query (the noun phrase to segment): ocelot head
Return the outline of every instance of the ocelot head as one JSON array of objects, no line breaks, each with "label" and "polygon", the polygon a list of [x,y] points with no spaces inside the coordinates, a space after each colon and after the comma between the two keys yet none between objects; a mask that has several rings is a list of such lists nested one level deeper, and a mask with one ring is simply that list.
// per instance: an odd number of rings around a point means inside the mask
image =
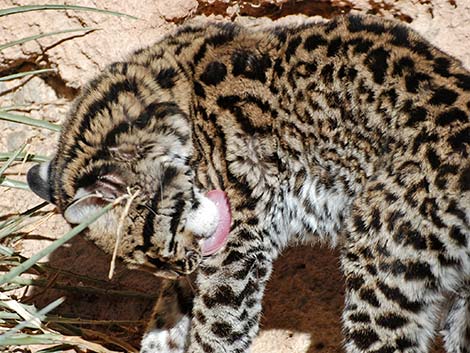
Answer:
[{"label": "ocelot head", "polygon": [[[217,192],[207,195],[205,190],[198,190],[193,181],[194,175],[190,165],[193,151],[191,125],[188,114],[180,108],[158,84],[149,80],[147,72],[142,72],[142,68],[117,63],[88,85],[76,102],[63,126],[55,155],[49,162],[32,167],[27,174],[28,185],[39,196],[57,206],[68,222],[78,224],[89,218],[105,205],[116,202],[115,207],[89,226],[87,236],[107,253],[112,253],[116,243],[118,226],[121,222],[122,236],[118,246],[118,256],[130,266],[150,271],[159,276],[172,277],[193,272],[198,266],[204,256],[218,250],[225,241],[229,229],[224,229],[224,239],[220,238],[220,225],[227,227],[227,212],[220,212],[220,203],[224,204],[224,196]],[[134,197],[126,213],[125,206],[132,194]]]}]

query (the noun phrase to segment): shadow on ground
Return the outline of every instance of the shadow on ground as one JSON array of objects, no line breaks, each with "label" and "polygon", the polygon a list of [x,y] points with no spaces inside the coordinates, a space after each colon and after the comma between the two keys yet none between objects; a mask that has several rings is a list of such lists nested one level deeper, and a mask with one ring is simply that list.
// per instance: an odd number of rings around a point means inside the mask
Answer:
[{"label": "shadow on ground", "polygon": [[[293,334],[300,333],[309,335],[310,346],[306,349],[292,350],[291,353],[343,353],[340,320],[343,305],[344,285],[342,276],[339,270],[338,253],[325,247],[300,247],[289,249],[276,261],[272,278],[269,283],[264,301],[264,312],[260,330],[283,330]],[[94,245],[80,237],[76,237],[66,248],[61,248],[50,257],[50,265],[97,281],[60,274],[55,278],[55,283],[81,285],[101,289],[97,291],[60,291],[52,289],[36,291],[33,300],[38,306],[43,305],[60,296],[65,295],[67,299],[57,313],[69,317],[98,320],[123,320],[140,321],[124,325],[88,325],[82,326],[128,342],[137,347],[146,321],[153,305],[153,298],[158,293],[159,281],[149,274],[136,271],[130,271],[119,265],[112,281],[107,280],[110,258],[106,256]],[[119,293],[107,292],[105,290],[133,291],[134,295],[127,296]],[[269,353],[286,352],[279,341],[279,351]],[[135,297],[140,292],[143,297]],[[434,349],[434,353],[442,352]]]}]

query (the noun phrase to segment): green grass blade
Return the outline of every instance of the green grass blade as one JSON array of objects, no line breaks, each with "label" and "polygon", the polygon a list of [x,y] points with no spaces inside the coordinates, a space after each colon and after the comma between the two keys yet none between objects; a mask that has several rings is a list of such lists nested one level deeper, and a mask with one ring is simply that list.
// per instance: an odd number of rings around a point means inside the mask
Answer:
[{"label": "green grass blade", "polygon": [[0,239],[1,239],[20,229],[24,226],[23,221],[36,212],[43,208],[49,204],[48,202],[44,202],[18,215],[11,217],[0,224]]},{"label": "green grass blade", "polygon": [[62,340],[60,335],[50,334],[39,334],[35,335],[25,334],[18,334],[14,336],[6,338],[7,339],[2,340],[2,345],[8,346],[9,345],[16,346],[27,345],[56,344],[61,344]]},{"label": "green grass blade", "polygon": [[[36,154],[32,154],[20,153],[14,158],[14,161],[23,161],[26,157],[26,161],[42,163],[42,162],[46,162],[50,160],[52,158],[45,156]],[[15,152],[0,152],[0,161],[5,161],[9,159]]]},{"label": "green grass blade", "polygon": [[19,110],[25,108],[29,107],[29,105],[27,104],[21,104],[17,105],[7,106],[0,107],[0,110],[5,111]]},{"label": "green grass blade", "polygon": [[7,283],[27,270],[38,262],[38,261],[58,248],[74,237],[88,227],[92,223],[111,209],[114,205],[114,203],[110,203],[104,207],[99,210],[96,214],[89,218],[84,222],[78,225],[68,232],[62,237],[56,240],[48,246],[34,255],[32,256],[20,265],[12,269],[7,273],[1,276],[0,277],[0,285]]},{"label": "green grass blade", "polygon": [[11,249],[1,244],[0,245],[0,255],[5,256],[12,256],[14,253],[15,252]]},{"label": "green grass blade", "polygon": [[112,11],[96,8],[83,6],[69,5],[55,5],[35,5],[19,6],[11,8],[1,9],[0,12],[0,17],[4,16],[32,11],[45,10],[67,10],[90,11],[96,12],[118,16],[125,17],[133,19],[138,19],[138,18],[127,14],[118,12]]},{"label": "green grass blade", "polygon": [[26,145],[25,142],[21,147],[16,150],[4,164],[0,168],[0,178],[6,170],[13,162],[24,149]]},{"label": "green grass blade", "polygon": [[7,320],[21,320],[20,316],[18,314],[6,312],[4,311],[0,311],[0,319]]},{"label": "green grass blade", "polygon": [[15,79],[23,77],[30,75],[34,75],[43,73],[47,72],[56,71],[56,69],[37,69],[39,70],[35,70],[17,73],[1,77],[0,78],[0,82],[2,81],[6,81]]},{"label": "green grass blade", "polygon": [[24,182],[19,181],[7,178],[0,178],[0,186],[14,188],[25,190],[30,190],[28,184]]},{"label": "green grass blade", "polygon": [[10,113],[0,110],[0,120],[4,120],[19,123],[37,127],[44,128],[57,132],[59,132],[61,128],[60,125],[55,124],[42,120],[35,119],[22,115]]},{"label": "green grass blade", "polygon": [[0,51],[12,46],[21,44],[30,41],[50,36],[67,33],[78,32],[88,32],[93,31],[98,29],[99,28],[87,27],[82,27],[84,28],[80,28],[49,32],[45,33],[26,37],[0,45]]}]

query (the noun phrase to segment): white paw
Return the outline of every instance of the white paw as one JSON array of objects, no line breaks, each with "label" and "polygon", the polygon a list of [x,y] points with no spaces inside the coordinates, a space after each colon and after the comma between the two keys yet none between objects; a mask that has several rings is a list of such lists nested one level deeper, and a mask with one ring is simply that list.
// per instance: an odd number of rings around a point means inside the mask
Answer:
[{"label": "white paw", "polygon": [[140,353],[183,353],[186,347],[189,329],[190,321],[189,317],[183,316],[181,320],[176,325],[170,329],[165,330],[159,329],[153,329],[146,332],[141,342],[141,348]]}]

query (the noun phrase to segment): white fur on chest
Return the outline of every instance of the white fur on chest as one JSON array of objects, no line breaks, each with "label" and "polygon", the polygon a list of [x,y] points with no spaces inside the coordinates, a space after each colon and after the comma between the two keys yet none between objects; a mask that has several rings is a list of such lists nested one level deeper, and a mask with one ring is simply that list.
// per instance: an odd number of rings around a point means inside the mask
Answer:
[{"label": "white fur on chest", "polygon": [[287,184],[281,188],[281,193],[278,203],[273,203],[272,208],[272,220],[271,235],[280,246],[285,245],[292,241],[308,242],[313,241],[327,242],[334,246],[339,242],[339,231],[343,224],[344,215],[348,213],[351,205],[352,200],[344,191],[333,188],[328,189],[319,182],[317,178],[307,177],[298,194]]}]

